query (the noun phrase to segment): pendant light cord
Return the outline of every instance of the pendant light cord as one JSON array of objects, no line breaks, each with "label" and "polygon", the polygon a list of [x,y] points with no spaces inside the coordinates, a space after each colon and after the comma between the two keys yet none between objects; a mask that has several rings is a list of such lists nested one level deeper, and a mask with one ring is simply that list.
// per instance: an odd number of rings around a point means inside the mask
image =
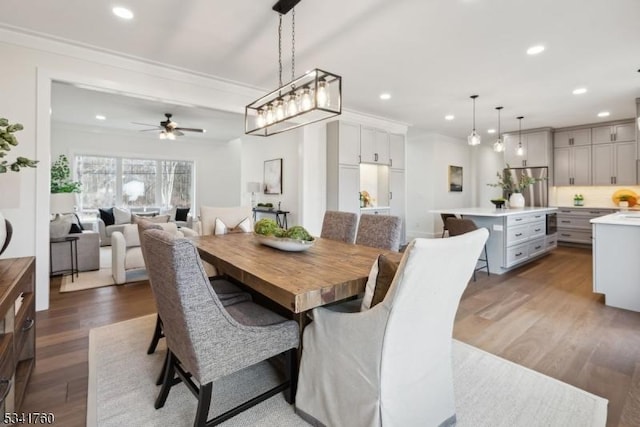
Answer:
[{"label": "pendant light cord", "polygon": [[473,131],[474,133],[476,129],[475,126],[475,99],[476,99],[474,96],[473,101]]},{"label": "pendant light cord", "polygon": [[291,82],[295,79],[295,8],[293,8],[292,11],[292,62]]},{"label": "pendant light cord", "polygon": [[282,82],[282,14],[279,14],[278,36],[278,52],[279,74],[279,87],[282,87],[283,83]]}]

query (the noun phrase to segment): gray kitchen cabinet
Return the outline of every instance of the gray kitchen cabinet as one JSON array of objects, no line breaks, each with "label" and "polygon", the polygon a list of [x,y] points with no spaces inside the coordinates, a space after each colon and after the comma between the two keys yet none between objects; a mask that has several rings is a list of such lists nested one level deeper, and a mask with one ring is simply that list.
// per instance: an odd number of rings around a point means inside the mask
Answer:
[{"label": "gray kitchen cabinet", "polygon": [[602,144],[614,142],[631,142],[636,140],[634,122],[625,122],[623,123],[619,123],[594,127],[592,129],[592,140],[593,144]]},{"label": "gray kitchen cabinet", "polygon": [[520,139],[517,132],[504,134],[505,152],[505,163],[512,167],[525,167],[550,166],[551,146],[551,130],[543,130],[541,131],[522,133],[521,138],[524,152],[522,156],[517,154]]},{"label": "gray kitchen cabinet", "polygon": [[368,163],[384,165],[389,165],[390,149],[389,135],[386,131],[378,129],[362,126],[360,134],[360,161],[363,163]]},{"label": "gray kitchen cabinet", "polygon": [[593,185],[634,185],[637,183],[636,166],[636,144],[634,140],[633,142],[618,142],[603,144],[593,144]]},{"label": "gray kitchen cabinet", "polygon": [[589,220],[615,212],[613,209],[600,208],[560,207],[557,212],[557,239],[558,243],[566,243],[588,245],[592,245],[592,226]]},{"label": "gray kitchen cabinet", "polygon": [[563,147],[554,149],[553,177],[555,186],[583,185],[591,185],[591,163],[592,149],[591,145],[582,145],[578,146]]},{"label": "gray kitchen cabinet", "polygon": [[587,145],[591,145],[591,131],[590,127],[585,129],[580,129],[563,131],[555,132],[554,137],[554,148],[561,148],[565,147]]}]

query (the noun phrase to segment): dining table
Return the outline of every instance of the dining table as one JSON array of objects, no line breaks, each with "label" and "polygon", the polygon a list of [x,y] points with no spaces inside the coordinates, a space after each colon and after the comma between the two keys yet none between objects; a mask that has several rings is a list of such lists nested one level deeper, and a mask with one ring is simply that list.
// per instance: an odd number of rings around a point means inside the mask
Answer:
[{"label": "dining table", "polygon": [[231,233],[233,234],[199,236],[193,238],[202,259],[215,266],[219,274],[228,276],[286,309],[299,324],[302,330],[308,321],[306,313],[314,308],[344,300],[359,295],[364,291],[371,268],[379,254],[384,254],[394,261],[399,262],[402,257],[401,253],[361,245],[346,243],[316,236],[313,245],[304,251],[285,251],[261,244],[257,236],[252,233]]}]

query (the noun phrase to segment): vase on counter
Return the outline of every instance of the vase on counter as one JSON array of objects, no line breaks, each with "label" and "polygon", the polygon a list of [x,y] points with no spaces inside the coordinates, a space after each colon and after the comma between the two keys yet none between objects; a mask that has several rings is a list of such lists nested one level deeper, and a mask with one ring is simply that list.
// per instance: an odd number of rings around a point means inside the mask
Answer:
[{"label": "vase on counter", "polygon": [[521,208],[525,206],[525,201],[524,196],[520,193],[515,192],[510,195],[509,200],[509,207],[512,208]]}]

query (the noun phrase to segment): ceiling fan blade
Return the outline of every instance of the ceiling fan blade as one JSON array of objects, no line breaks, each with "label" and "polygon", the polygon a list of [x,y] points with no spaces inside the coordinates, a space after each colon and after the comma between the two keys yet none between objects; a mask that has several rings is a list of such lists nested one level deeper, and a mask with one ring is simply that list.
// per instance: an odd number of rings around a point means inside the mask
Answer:
[{"label": "ceiling fan blade", "polygon": [[138,131],[141,132],[150,132],[148,131],[158,132],[159,129],[155,128],[151,128],[153,129],[142,129]]},{"label": "ceiling fan blade", "polygon": [[133,124],[139,125],[150,126],[156,128],[161,128],[161,127],[155,124],[144,123],[136,122],[130,122]]},{"label": "ceiling fan blade", "polygon": [[172,133],[178,136],[183,136],[184,134],[179,130],[175,128],[172,131]]},{"label": "ceiling fan blade", "polygon": [[192,132],[197,132],[202,133],[207,132],[203,129],[191,128],[177,127],[173,129],[176,130]]}]

